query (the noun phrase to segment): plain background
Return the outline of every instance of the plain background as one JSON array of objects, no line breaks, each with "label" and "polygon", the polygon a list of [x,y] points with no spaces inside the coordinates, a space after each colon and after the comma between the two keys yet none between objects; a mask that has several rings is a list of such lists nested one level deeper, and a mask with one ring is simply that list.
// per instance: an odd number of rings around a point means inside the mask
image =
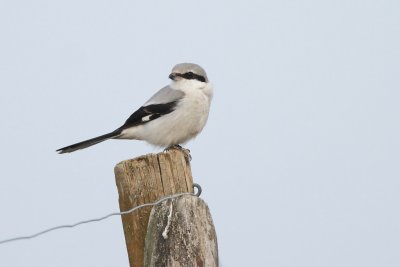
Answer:
[{"label": "plain background", "polygon": [[[139,141],[109,141],[86,150],[66,155],[57,155],[54,149],[108,132],[119,126],[158,89],[167,84],[169,71],[178,62],[194,62],[203,65],[215,87],[215,94],[208,124],[200,136],[185,146],[193,152],[192,168],[195,179],[204,188],[203,199],[209,204],[217,230],[221,263],[224,267],[247,266],[364,266],[400,266],[400,104],[400,1],[310,1],[93,1],[12,1],[0,0],[0,167],[0,239],[33,233],[48,227],[99,216],[119,210],[113,168],[118,161],[161,150]],[[0,266],[129,266],[120,218],[115,217],[102,222],[51,233],[33,240],[0,245]]]}]

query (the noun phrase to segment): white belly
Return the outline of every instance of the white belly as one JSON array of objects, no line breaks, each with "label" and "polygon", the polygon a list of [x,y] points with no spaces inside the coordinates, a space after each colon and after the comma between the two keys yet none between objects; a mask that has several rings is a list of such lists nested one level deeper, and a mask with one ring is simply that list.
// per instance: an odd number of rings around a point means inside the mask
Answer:
[{"label": "white belly", "polygon": [[178,105],[174,111],[168,114],[142,125],[130,128],[123,131],[120,138],[127,139],[133,139],[144,140],[154,145],[158,146],[167,147],[185,143],[196,136],[204,127],[207,121],[208,117],[211,98],[201,90],[185,91],[185,96],[178,104]]}]

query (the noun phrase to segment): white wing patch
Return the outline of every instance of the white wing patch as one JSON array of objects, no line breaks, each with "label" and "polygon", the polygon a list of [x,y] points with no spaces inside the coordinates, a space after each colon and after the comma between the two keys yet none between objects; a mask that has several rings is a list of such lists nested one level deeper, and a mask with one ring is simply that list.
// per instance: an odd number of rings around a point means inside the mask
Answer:
[{"label": "white wing patch", "polygon": [[141,121],[144,122],[146,122],[150,120],[150,117],[154,114],[152,114],[142,117]]}]

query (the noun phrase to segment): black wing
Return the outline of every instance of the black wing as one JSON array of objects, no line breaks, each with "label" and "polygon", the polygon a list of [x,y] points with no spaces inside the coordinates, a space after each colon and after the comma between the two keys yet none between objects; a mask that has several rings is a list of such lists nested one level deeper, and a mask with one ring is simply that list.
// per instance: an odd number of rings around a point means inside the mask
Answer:
[{"label": "black wing", "polygon": [[154,104],[146,106],[142,106],[129,117],[124,124],[120,129],[124,129],[143,124],[147,123],[162,116],[170,113],[175,110],[176,107],[179,101],[175,101],[171,102],[162,104]]}]

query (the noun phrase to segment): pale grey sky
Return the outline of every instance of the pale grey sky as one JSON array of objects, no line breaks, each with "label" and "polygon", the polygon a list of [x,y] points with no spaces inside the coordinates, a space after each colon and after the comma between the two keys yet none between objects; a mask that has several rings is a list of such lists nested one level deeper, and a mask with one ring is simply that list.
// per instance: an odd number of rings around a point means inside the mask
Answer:
[{"label": "pale grey sky", "polygon": [[[204,188],[203,198],[210,206],[218,235],[220,259],[224,267],[302,266],[307,267],[400,266],[400,104],[400,1],[176,1],[10,1],[0,0],[0,158],[0,239],[22,234],[30,234],[47,227],[98,216],[119,209],[113,167],[119,161],[159,150],[137,141],[110,141],[86,150],[67,155],[57,155],[54,149],[104,133],[118,126],[157,90],[169,82],[167,77],[173,65],[182,62],[194,62],[204,66],[216,89],[208,125],[198,138],[186,145],[192,150],[194,179]],[[0,246],[0,266],[129,266],[120,218],[113,218],[103,222],[55,232],[33,240]]]}]

